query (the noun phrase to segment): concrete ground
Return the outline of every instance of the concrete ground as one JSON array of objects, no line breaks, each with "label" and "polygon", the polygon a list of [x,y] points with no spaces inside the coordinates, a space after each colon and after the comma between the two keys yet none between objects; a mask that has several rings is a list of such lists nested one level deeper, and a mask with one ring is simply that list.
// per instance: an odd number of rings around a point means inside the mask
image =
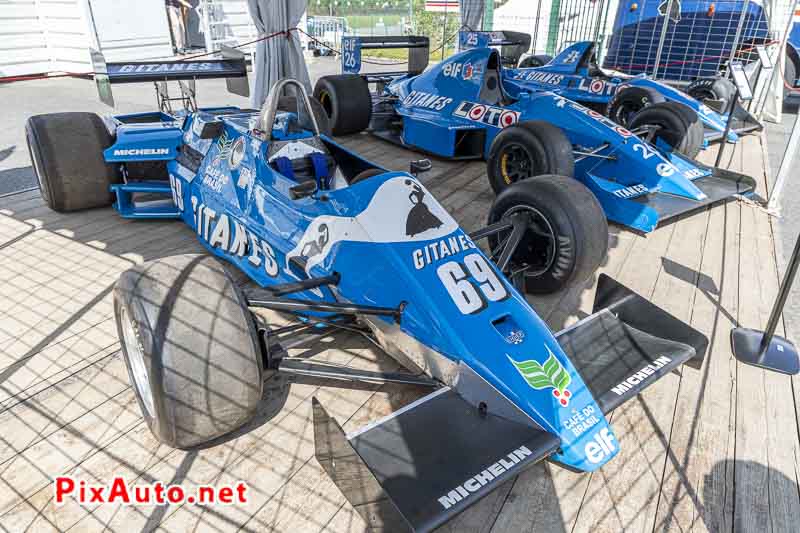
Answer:
[{"label": "concrete ground", "polygon": [[[782,273],[784,273],[796,242],[800,235],[800,178],[798,174],[800,157],[798,152],[793,160],[787,162],[791,169],[788,180],[781,195],[780,208],[780,217],[773,220],[778,261]],[[782,162],[786,155],[787,144],[800,107],[800,98],[795,98],[784,105],[781,124],[765,123],[765,137],[768,156],[768,176],[771,186],[775,181]],[[784,311],[784,318],[789,338],[800,344],[800,280],[794,285]]]}]

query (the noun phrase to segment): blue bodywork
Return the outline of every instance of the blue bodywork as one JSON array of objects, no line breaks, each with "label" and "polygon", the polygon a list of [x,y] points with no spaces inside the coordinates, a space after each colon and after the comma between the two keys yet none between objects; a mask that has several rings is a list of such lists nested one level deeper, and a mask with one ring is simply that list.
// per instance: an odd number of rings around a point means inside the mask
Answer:
[{"label": "blue bodywork", "polygon": [[[385,139],[429,153],[448,158],[488,158],[492,142],[503,129],[527,121],[540,120],[556,125],[566,134],[576,153],[574,175],[596,195],[609,219],[642,232],[652,232],[666,213],[648,204],[651,195],[660,194],[678,198],[684,203],[683,212],[707,204],[710,196],[694,182],[712,175],[712,169],[669,150],[668,146],[651,144],[599,113],[560,95],[503,75],[498,52],[490,48],[478,47],[456,54],[416,76],[398,75],[382,87],[376,97],[402,120],[402,131],[398,134],[383,130],[373,121],[372,132]],[[359,56],[356,38],[352,47],[344,38],[342,47],[355,53],[343,58],[343,62]],[[360,62],[354,61],[349,65],[357,67]]]},{"label": "blue bodywork", "polygon": [[[375,320],[380,329],[399,328],[399,333],[436,353],[443,368],[461,363],[469,366],[543,428],[559,437],[562,445],[552,459],[576,470],[591,471],[602,466],[619,451],[603,413],[552,333],[527,302],[419,181],[407,173],[388,171],[353,185],[329,180],[312,196],[294,198],[290,191],[299,181],[275,169],[281,150],[306,150],[312,145],[334,154],[336,161],[379,169],[326,137],[289,127],[297,119],[293,113],[278,113],[271,137],[257,130],[259,115],[231,108],[156,116],[153,123],[141,123],[143,117],[117,116],[117,143],[106,151],[107,161],[122,161],[115,153],[127,149],[125,162],[167,160],[168,181],[129,182],[115,187],[118,198],[138,191],[168,193],[169,204],[160,208],[162,218],[179,218],[190,227],[208,252],[231,263],[262,287],[336,273],[342,275],[339,285],[296,293],[293,297],[317,301],[342,302],[395,308],[405,301],[401,322],[387,316]],[[532,386],[514,363],[548,365],[554,376],[553,386]],[[159,211],[132,200],[116,204],[123,215],[133,218],[155,218]],[[406,94],[428,83],[424,79],[400,81],[394,89]],[[222,130],[216,138],[200,138],[208,122],[222,122]],[[459,283],[467,283],[479,298],[466,302],[460,296]],[[487,54],[475,50],[466,57],[479,68]],[[427,140],[436,130],[421,127],[411,132]],[[543,96],[542,106],[566,105],[566,101]],[[607,445],[599,456],[593,440],[602,435]],[[581,110],[570,111],[588,125],[593,122]],[[430,80],[443,85],[456,80]],[[477,127],[465,119],[461,126]],[[443,371],[432,369],[434,377]]]},{"label": "blue bodywork", "polygon": [[[768,19],[761,0],[719,2],[712,0],[673,0],[671,13],[666,13],[666,2],[659,0],[620,0],[618,7],[613,30],[603,67],[635,75],[652,71],[666,16],[669,20],[658,74],[666,79],[688,82],[700,77],[718,76],[721,63],[732,54],[734,46],[741,43],[744,47],[769,41]],[[741,20],[742,29],[739,43],[734,41]]]},{"label": "blue bodywork", "polygon": [[[643,74],[633,77],[617,72],[606,73],[596,68],[593,61],[595,44],[591,41],[582,41],[567,47],[547,64],[541,67],[514,69],[503,69],[504,76],[522,85],[550,91],[585,105],[601,106],[605,108],[617,92],[628,86],[645,87],[654,90],[664,96],[666,100],[678,102],[692,109],[703,123],[707,142],[723,137],[727,120],[727,114],[721,114],[680,90],[661,82],[650,79]],[[728,142],[738,141],[738,134],[731,130],[728,134]]]}]

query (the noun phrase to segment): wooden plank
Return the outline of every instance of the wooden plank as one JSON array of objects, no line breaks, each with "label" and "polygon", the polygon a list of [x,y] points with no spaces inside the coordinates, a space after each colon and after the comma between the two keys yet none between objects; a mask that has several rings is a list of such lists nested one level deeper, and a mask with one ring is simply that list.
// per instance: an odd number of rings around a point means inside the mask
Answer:
[{"label": "wooden plank", "polygon": [[656,531],[732,531],[734,448],[736,365],[731,353],[729,335],[737,314],[739,279],[739,204],[734,202],[712,209],[704,246],[704,251],[695,289],[691,325],[709,337],[709,351],[700,370],[684,367],[670,441],[670,454],[665,468],[655,523]]},{"label": "wooden plank", "polygon": [[[797,489],[800,455],[796,417],[786,400],[793,397],[790,377],[739,363],[736,429],[736,493],[734,527],[742,530],[769,529],[773,531],[795,531],[800,520],[800,499]],[[741,325],[764,329],[778,291],[777,264],[768,216],[759,209],[747,205],[743,207],[742,242],[748,252],[741,257],[742,271],[740,294],[749,296],[750,304],[739,308]],[[745,158],[743,163],[745,173],[756,175],[764,172],[749,158]],[[755,137],[744,139],[747,145],[753,146]]]},{"label": "wooden plank", "polygon": [[[265,476],[271,468],[292,470],[296,462],[291,459],[294,448],[304,442],[296,440],[307,431],[311,395],[317,394],[338,415],[342,410],[357,409],[372,392],[361,390],[321,389],[316,386],[294,384],[288,391],[283,380],[278,380],[271,387],[284,392],[260,405],[260,414],[242,435],[210,449],[188,453],[159,445],[141,421],[130,434],[123,434],[112,442],[83,456],[69,446],[55,453],[44,454],[51,442],[60,443],[60,438],[55,436],[17,456],[32,462],[35,456],[41,462],[44,475],[25,483],[26,491],[16,491],[27,499],[0,517],[0,524],[12,530],[22,526],[35,528],[43,520],[60,521],[60,527],[70,527],[87,516],[89,512],[125,524],[126,529],[131,524],[147,521],[142,514],[147,508],[119,508],[115,506],[86,509],[76,505],[59,507],[52,506],[52,489],[47,485],[48,477],[61,472],[75,472],[87,481],[102,482],[116,475],[123,475],[130,483],[144,476],[148,482],[157,479],[166,483],[176,479],[176,475],[187,476],[187,483],[198,484],[213,481],[222,469],[248,461],[246,471],[251,472],[258,464],[264,480],[275,482],[276,476]],[[338,342],[348,350],[332,349],[316,356],[340,364],[368,365],[374,357],[367,348],[366,341],[346,337]],[[247,474],[242,477],[255,486],[262,478]],[[70,460],[77,456],[80,460]]]}]

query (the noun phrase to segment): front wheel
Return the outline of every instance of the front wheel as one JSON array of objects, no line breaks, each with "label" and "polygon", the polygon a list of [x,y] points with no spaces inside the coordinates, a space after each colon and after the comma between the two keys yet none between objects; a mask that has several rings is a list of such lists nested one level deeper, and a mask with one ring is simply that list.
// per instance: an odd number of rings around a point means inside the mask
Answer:
[{"label": "front wheel", "polygon": [[122,274],[114,289],[114,308],[119,336],[132,387],[146,422],[158,440],[170,446],[184,449],[201,445],[237,429],[252,418],[262,397],[263,377],[262,355],[254,322],[243,294],[220,262],[210,256],[180,255],[163,258],[136,266]]},{"label": "front wheel", "polygon": [[[548,175],[528,179],[515,183],[504,190],[497,198],[490,211],[489,220],[490,225],[504,220],[527,228],[503,272],[514,281],[520,276],[525,291],[534,294],[552,293],[587,280],[599,268],[606,256],[608,247],[608,228],[605,215],[597,199],[588,188],[571,177]],[[510,228],[488,238],[494,261],[500,259],[514,231]]]},{"label": "front wheel", "polygon": [[670,102],[665,102],[647,107],[635,115],[631,121],[629,127],[632,131],[641,130],[641,136],[658,147],[668,150],[673,150],[689,157],[695,157],[702,147],[702,137],[697,135],[698,127],[687,119],[687,108],[677,107],[681,104]]},{"label": "front wheel", "polygon": [[687,94],[693,98],[702,102],[706,100],[713,100],[722,102],[722,111],[726,112],[728,108],[730,100],[735,95],[736,89],[735,85],[727,79],[719,77],[709,77],[705,78],[700,78],[695,80],[690,83],[686,90]]},{"label": "front wheel", "polygon": [[527,121],[504,129],[493,141],[487,159],[487,174],[493,190],[498,194],[513,184],[534,176],[551,174],[571,177],[574,172],[574,159],[571,143],[560,128],[544,121]]},{"label": "front wheel", "polygon": [[657,91],[649,87],[627,86],[622,86],[615,94],[608,105],[606,114],[611,120],[624,127],[630,129],[630,123],[634,116],[647,107],[655,104],[664,102],[665,98]]}]

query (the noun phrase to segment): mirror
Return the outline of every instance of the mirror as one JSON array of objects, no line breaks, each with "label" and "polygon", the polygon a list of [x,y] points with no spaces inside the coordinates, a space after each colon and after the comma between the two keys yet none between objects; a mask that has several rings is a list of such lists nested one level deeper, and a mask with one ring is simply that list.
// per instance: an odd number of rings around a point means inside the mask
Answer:
[{"label": "mirror", "polygon": [[410,164],[410,173],[415,177],[422,173],[430,171],[432,168],[432,162],[428,159],[419,159],[421,160],[412,161]]}]

